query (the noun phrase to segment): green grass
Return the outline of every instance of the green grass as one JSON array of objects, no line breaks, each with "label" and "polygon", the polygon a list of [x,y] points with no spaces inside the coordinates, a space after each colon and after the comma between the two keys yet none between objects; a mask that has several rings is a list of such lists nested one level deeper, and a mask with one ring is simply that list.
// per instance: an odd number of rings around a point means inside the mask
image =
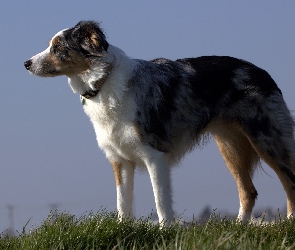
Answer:
[{"label": "green grass", "polygon": [[47,249],[154,249],[263,249],[295,249],[295,220],[281,220],[275,223],[267,224],[246,224],[238,223],[232,220],[213,218],[206,223],[202,225],[196,223],[189,226],[181,226],[176,223],[172,226],[161,229],[158,225],[151,222],[145,219],[135,220],[127,219],[120,222],[117,218],[116,213],[103,211],[100,211],[96,214],[91,214],[83,216],[79,218],[68,214],[63,213],[59,214],[54,223],[50,217],[38,228],[33,230],[29,233],[25,233],[25,231],[16,237],[3,236],[0,240],[0,249],[34,249],[38,250]]}]

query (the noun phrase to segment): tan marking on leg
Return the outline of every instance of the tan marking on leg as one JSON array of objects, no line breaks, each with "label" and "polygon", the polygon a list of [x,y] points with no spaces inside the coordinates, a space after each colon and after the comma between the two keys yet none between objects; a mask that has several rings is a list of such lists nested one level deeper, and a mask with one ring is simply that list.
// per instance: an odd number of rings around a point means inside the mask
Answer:
[{"label": "tan marking on leg", "polygon": [[113,169],[116,185],[117,186],[121,185],[122,183],[122,164],[114,161],[112,162],[111,163]]},{"label": "tan marking on leg", "polygon": [[236,182],[239,194],[240,205],[244,213],[251,213],[255,203],[255,200],[257,196],[257,192],[254,186],[251,178],[254,170],[258,162],[258,157],[247,138],[240,130],[237,125],[230,124],[226,122],[218,122],[209,127],[212,131],[213,135],[221,154],[230,172],[233,176]]}]

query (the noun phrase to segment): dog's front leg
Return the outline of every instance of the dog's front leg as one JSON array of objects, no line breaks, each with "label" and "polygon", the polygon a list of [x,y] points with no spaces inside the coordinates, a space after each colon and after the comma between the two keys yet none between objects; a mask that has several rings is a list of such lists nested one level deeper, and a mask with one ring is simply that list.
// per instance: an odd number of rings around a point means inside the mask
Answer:
[{"label": "dog's front leg", "polygon": [[133,199],[134,177],[134,168],[135,168],[134,164],[128,161],[110,161],[112,166],[115,178],[117,193],[117,207],[119,218],[128,217],[132,217],[132,203]]},{"label": "dog's front leg", "polygon": [[170,167],[168,164],[164,154],[162,152],[159,157],[155,157],[155,154],[150,160],[146,161],[146,165],[149,173],[153,189],[154,195],[159,221],[162,225],[168,225],[172,222],[173,218],[172,199],[171,184]]}]

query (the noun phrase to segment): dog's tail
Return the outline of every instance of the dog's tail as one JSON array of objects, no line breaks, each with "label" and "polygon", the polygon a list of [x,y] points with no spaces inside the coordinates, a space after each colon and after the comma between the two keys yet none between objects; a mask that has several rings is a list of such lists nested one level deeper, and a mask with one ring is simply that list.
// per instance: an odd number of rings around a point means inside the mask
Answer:
[{"label": "dog's tail", "polygon": [[252,123],[244,124],[248,127],[247,131],[251,133],[250,141],[252,141],[252,145],[260,157],[270,165],[280,177],[279,171],[284,172],[295,185],[295,143],[294,134],[295,122],[280,92],[276,90],[272,95],[268,96],[265,102],[260,106],[263,112],[257,122],[257,116],[255,122],[261,126],[255,126],[255,129],[249,127]]}]

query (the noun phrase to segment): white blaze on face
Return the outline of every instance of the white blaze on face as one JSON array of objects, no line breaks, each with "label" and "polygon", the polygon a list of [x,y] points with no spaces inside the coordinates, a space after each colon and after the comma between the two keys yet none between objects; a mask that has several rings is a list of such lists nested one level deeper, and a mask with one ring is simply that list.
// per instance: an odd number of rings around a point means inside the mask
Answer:
[{"label": "white blaze on face", "polygon": [[49,43],[49,47],[52,46],[52,42],[54,39],[55,38],[59,36],[63,36],[64,31],[68,30],[68,28],[66,29],[64,29],[55,34],[52,39],[51,39]]},{"label": "white blaze on face", "polygon": [[56,37],[61,36],[62,36],[63,32],[68,29],[63,29],[65,30],[62,30],[55,34],[49,42],[49,46],[43,51],[32,57],[31,59],[35,65],[36,62],[37,64],[41,62],[40,61],[50,53],[50,49],[52,46],[52,42]]},{"label": "white blaze on face", "polygon": [[41,63],[42,59],[47,56],[50,52],[50,45],[47,49],[39,53],[31,58],[31,59],[33,63],[33,65]]}]

